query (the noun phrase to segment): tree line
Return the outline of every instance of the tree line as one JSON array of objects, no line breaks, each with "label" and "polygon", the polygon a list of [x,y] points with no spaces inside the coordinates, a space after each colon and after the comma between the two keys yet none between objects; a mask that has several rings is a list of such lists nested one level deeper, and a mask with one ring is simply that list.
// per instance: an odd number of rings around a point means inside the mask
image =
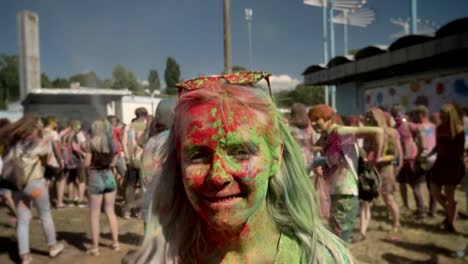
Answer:
[{"label": "tree line", "polygon": [[[61,77],[52,79],[45,73],[41,73],[41,88],[58,88],[65,89],[70,88],[71,83],[80,83],[80,86],[87,87],[110,89],[129,89],[134,95],[146,95],[151,94],[156,90],[170,94],[174,94],[178,91],[174,86],[181,81],[181,74],[180,67],[176,60],[172,57],[168,57],[166,61],[166,67],[164,73],[164,78],[166,85],[165,91],[161,91],[161,83],[159,74],[156,69],[150,69],[148,73],[147,84],[143,85],[131,70],[120,64],[116,65],[113,69],[111,78],[107,79],[101,78],[93,71],[75,74],[67,78]],[[19,79],[19,75],[18,71],[19,63],[17,55],[4,54],[0,54],[0,109],[6,109],[9,102],[16,101],[20,98]]]},{"label": "tree line", "polygon": [[[141,84],[136,76],[131,70],[120,64],[116,65],[113,69],[111,79],[100,78],[94,71],[75,74],[67,78],[58,78],[52,79],[45,73],[41,73],[41,88],[70,88],[70,84],[76,82],[80,83],[80,86],[97,88],[118,89],[129,89],[134,95],[147,95],[151,94],[155,91],[159,91],[170,95],[178,93],[175,85],[182,80],[180,67],[176,60],[172,57],[168,57],[166,61],[166,67],[164,73],[164,79],[167,86],[162,90],[159,72],[155,69],[150,69],[147,78],[147,84]],[[19,88],[18,59],[17,55],[0,54],[0,109],[6,109],[9,102],[17,101],[20,96]],[[293,91],[282,91],[274,94],[274,99],[280,107],[289,107],[295,102],[300,102],[306,105],[312,105],[324,102],[322,87],[312,87],[299,84]],[[233,72],[246,71],[245,67],[236,65],[232,68]]]}]

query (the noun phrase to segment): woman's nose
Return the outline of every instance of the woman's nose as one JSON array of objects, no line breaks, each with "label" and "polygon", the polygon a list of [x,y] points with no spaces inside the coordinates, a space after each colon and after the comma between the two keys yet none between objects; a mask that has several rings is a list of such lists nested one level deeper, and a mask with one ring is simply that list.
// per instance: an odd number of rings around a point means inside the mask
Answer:
[{"label": "woman's nose", "polygon": [[212,168],[207,178],[208,183],[213,185],[215,187],[222,187],[228,185],[232,180],[232,176],[227,170],[223,158],[216,154],[213,158]]}]

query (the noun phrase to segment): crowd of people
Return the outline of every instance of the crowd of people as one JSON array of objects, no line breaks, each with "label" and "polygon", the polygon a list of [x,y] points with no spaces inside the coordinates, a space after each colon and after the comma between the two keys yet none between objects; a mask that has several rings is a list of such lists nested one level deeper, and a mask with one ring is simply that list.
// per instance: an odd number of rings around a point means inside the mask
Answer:
[{"label": "crowd of people", "polygon": [[[64,250],[64,245],[57,242],[55,227],[51,212],[52,208],[59,210],[71,207],[89,208],[89,224],[92,243],[87,253],[93,255],[99,255],[100,216],[102,207],[107,217],[111,231],[113,243],[109,246],[114,250],[120,250],[118,235],[118,223],[115,211],[117,193],[122,194],[124,201],[120,216],[125,219],[142,218],[143,193],[149,183],[150,170],[153,165],[150,160],[151,154],[142,155],[144,149],[152,153],[154,144],[154,136],[169,128],[172,115],[173,100],[163,100],[157,110],[158,121],[143,108],[135,109],[135,119],[127,127],[117,117],[112,116],[94,121],[89,127],[83,127],[81,120],[71,120],[60,128],[57,119],[53,116],[41,118],[35,115],[27,115],[12,124],[6,119],[0,119],[0,152],[1,158],[0,197],[8,207],[17,225],[18,250],[22,263],[30,263],[32,259],[29,247],[29,226],[33,217],[32,204],[36,207],[39,220],[43,227],[49,247],[50,257],[55,257]],[[147,171],[141,170],[142,166],[149,168]]]},{"label": "crowd of people", "polygon": [[[408,215],[416,221],[435,217],[437,201],[445,211],[445,218],[440,226],[448,232],[457,234],[456,223],[459,209],[455,197],[455,190],[465,177],[464,186],[467,202],[468,196],[467,155],[468,114],[466,109],[459,109],[451,104],[444,105],[439,112],[430,113],[426,106],[420,105],[405,113],[403,107],[396,105],[390,109],[372,108],[361,116],[339,116],[328,105],[316,105],[307,110],[304,105],[297,103],[291,109],[290,123],[292,134],[302,147],[306,163],[310,165],[309,170],[321,201],[321,211],[324,218],[328,221],[330,228],[346,242],[358,242],[365,239],[370,220],[372,201],[378,197],[366,197],[360,192],[358,187],[360,180],[358,160],[360,156],[371,167],[375,168],[381,181],[379,192],[388,210],[388,214],[394,226],[389,236],[393,240],[398,240],[401,227],[400,218],[402,214]],[[351,234],[356,222],[356,214],[359,214],[361,232],[352,238]],[[408,199],[408,185],[412,191],[416,207],[414,211],[410,210]],[[403,206],[399,207],[395,200],[395,192],[399,189]],[[468,205],[464,212],[459,212],[464,218],[468,215]],[[428,198],[423,198],[423,188],[427,188]]]},{"label": "crowd of people", "polygon": [[[466,173],[466,125],[468,117],[453,105],[444,105],[439,113],[430,113],[426,107],[420,106],[406,113],[402,107],[396,106],[391,109],[372,108],[361,116],[340,116],[328,105],[305,106],[299,103],[293,105],[289,116],[285,117],[277,109],[272,96],[254,84],[264,80],[268,82],[270,74],[262,72],[242,72],[233,74],[197,78],[180,83],[178,99],[163,99],[152,116],[145,108],[137,108],[132,123],[124,124],[115,116],[97,120],[87,127],[78,120],[71,120],[64,126],[53,116],[42,118],[30,114],[13,123],[0,119],[0,152],[1,158],[0,196],[17,220],[18,251],[23,264],[32,262],[29,246],[29,227],[32,216],[32,203],[36,207],[49,247],[49,257],[55,257],[64,250],[64,245],[57,241],[55,227],[51,212],[73,206],[88,208],[91,240],[87,254],[99,255],[99,243],[101,207],[107,216],[112,236],[111,250],[120,250],[116,209],[116,196],[121,195],[124,201],[119,216],[126,220],[132,217],[144,220],[145,240],[138,251],[125,257],[127,263],[218,263],[223,261],[257,263],[355,263],[347,248],[348,243],[364,241],[371,218],[372,203],[378,197],[366,195],[360,191],[360,161],[376,171],[381,181],[378,191],[387,208],[393,227],[390,233],[391,239],[399,239],[401,215],[410,213],[407,186],[412,190],[416,206],[413,217],[418,221],[435,215],[437,202],[443,207],[446,217],[441,226],[448,232],[455,233],[458,213],[455,191]],[[395,200],[395,192],[399,189],[403,204],[401,208]],[[360,233],[352,234],[358,219]],[[429,197],[423,197],[423,188],[428,188]],[[468,178],[464,188],[468,198]]]}]

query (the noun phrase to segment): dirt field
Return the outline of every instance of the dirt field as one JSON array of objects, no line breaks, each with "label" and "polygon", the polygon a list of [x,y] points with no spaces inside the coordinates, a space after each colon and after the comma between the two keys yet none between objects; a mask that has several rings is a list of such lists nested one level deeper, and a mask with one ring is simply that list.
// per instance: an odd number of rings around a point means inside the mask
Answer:
[{"label": "dirt field", "polygon": [[[400,241],[392,241],[388,233],[391,227],[387,217],[386,210],[383,204],[379,199],[373,207],[373,217],[366,240],[356,244],[352,244],[350,248],[359,263],[446,263],[455,264],[468,263],[468,259],[458,259],[453,256],[456,250],[468,244],[468,220],[459,220],[456,225],[460,233],[458,236],[445,233],[436,225],[444,219],[441,210],[434,219],[427,219],[422,222],[418,222],[407,216],[402,217],[403,230],[400,235]],[[102,215],[101,255],[97,257],[87,256],[85,252],[90,243],[87,217],[88,209],[84,208],[71,207],[58,211],[53,211],[58,237],[66,245],[66,249],[58,258],[50,259],[47,254],[47,246],[39,223],[35,219],[31,226],[30,239],[31,249],[35,263],[119,263],[128,250],[135,249],[142,238],[143,228],[142,222],[134,219],[126,220],[119,218],[120,238],[122,248],[121,252],[115,252],[110,249],[110,232],[104,215]],[[11,221],[6,209],[4,206],[0,210],[0,264],[14,263],[18,261],[15,231],[15,223]],[[465,205],[464,193],[458,190],[457,195],[460,209],[464,211]]]}]

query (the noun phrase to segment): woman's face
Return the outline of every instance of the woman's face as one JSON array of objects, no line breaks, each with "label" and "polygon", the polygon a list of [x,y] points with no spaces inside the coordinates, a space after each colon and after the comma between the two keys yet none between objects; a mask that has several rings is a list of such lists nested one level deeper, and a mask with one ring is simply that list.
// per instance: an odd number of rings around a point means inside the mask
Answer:
[{"label": "woman's face", "polygon": [[317,118],[319,119],[311,120],[311,125],[312,127],[317,133],[322,134],[328,130],[328,129],[331,125],[332,121],[330,120],[326,121],[322,118]]},{"label": "woman's face", "polygon": [[[181,134],[181,165],[183,182],[187,196],[194,208],[207,224],[219,230],[231,230],[239,228],[257,211],[266,198],[268,187],[268,180],[276,171],[272,169],[273,161],[273,153],[264,135],[267,128],[265,123],[266,117],[256,111],[237,105],[233,105],[229,112],[225,112],[213,103],[194,106],[187,113],[188,125]],[[279,156],[280,146],[276,150],[275,158]]]}]

